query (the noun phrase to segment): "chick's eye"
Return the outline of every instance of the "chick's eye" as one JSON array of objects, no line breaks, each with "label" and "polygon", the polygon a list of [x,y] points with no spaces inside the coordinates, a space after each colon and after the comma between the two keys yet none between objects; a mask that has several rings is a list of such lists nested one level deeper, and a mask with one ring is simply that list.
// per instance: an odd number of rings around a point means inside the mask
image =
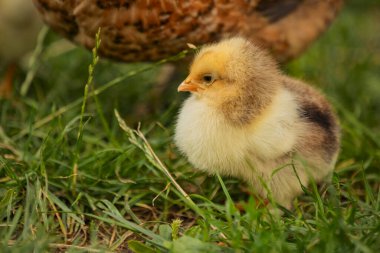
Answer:
[{"label": "chick's eye", "polygon": [[204,83],[209,84],[210,84],[214,81],[214,77],[210,74],[206,74],[202,76],[202,79]]}]

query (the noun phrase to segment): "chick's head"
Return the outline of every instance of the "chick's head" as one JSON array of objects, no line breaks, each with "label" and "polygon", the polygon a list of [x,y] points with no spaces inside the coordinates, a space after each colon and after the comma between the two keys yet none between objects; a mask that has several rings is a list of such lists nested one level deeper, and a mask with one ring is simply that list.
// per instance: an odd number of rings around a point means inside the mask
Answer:
[{"label": "chick's head", "polygon": [[214,102],[218,101],[225,102],[234,98],[248,97],[264,95],[275,88],[279,73],[275,62],[267,53],[243,38],[238,37],[224,40],[218,43],[203,47],[195,57],[191,66],[189,76],[178,86],[178,91],[188,91],[193,93],[202,98],[209,98]]}]

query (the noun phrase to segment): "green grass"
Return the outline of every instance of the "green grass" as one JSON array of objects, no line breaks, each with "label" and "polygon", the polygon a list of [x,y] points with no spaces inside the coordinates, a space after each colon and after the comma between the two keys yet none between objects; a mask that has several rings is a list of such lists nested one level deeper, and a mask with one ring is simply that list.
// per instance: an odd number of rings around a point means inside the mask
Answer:
[{"label": "green grass", "polygon": [[[374,1],[350,1],[347,6],[328,32],[301,57],[284,67],[285,72],[314,84],[324,91],[333,103],[339,115],[343,131],[342,147],[332,184],[320,194],[312,187],[295,201],[295,210],[280,217],[273,215],[265,208],[259,208],[238,180],[231,178],[210,177],[195,170],[179,153],[173,145],[173,126],[177,111],[184,97],[175,92],[177,83],[184,75],[177,78],[149,114],[137,113],[139,107],[147,109],[161,64],[122,64],[103,60],[94,63],[91,53],[79,48],[67,49],[50,31],[45,39],[41,54],[29,72],[33,79],[27,95],[22,97],[17,89],[14,101],[0,101],[0,252],[124,252],[128,249],[137,252],[380,252],[380,33],[377,25],[380,21],[380,5]],[[16,80],[18,90],[27,74],[19,71]],[[89,64],[96,64],[94,72],[89,76]],[[236,202],[244,211],[236,210]]]}]

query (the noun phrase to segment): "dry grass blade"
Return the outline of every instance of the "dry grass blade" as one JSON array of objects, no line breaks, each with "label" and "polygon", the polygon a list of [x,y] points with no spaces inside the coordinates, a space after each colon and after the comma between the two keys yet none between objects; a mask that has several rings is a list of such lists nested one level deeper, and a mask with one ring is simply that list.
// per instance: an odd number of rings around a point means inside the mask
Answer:
[{"label": "dry grass blade", "polygon": [[[162,171],[179,192],[192,209],[196,211],[199,215],[204,216],[203,212],[200,210],[190,197],[177,182],[173,177],[167,168],[164,164],[155,153],[149,142],[147,140],[142,132],[141,132],[139,126],[137,130],[133,130],[126,125],[125,121],[121,117],[117,110],[115,110],[115,115],[118,121],[119,125],[128,135],[130,141],[138,147],[143,150],[147,157],[152,163],[156,167]],[[143,142],[143,144],[140,144],[135,136],[138,136]]]}]

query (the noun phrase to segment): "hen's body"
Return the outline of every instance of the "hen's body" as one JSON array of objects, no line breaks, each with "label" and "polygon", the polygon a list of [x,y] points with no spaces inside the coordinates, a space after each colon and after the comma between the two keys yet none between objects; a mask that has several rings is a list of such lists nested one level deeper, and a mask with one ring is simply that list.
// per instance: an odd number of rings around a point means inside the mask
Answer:
[{"label": "hen's body", "polygon": [[12,92],[13,77],[15,73],[17,64],[23,56],[34,48],[39,30],[42,26],[42,22],[33,4],[30,0],[0,0],[0,68],[5,68],[4,77],[0,77],[0,99],[3,97],[10,97]]},{"label": "hen's body", "polygon": [[34,0],[43,17],[44,21],[55,30],[71,40],[90,49],[94,47],[95,43],[94,39],[98,28],[102,27],[100,53],[105,56],[124,61],[150,61],[160,59],[177,53],[186,48],[186,43],[192,43],[198,45],[218,40],[233,35],[240,35],[257,42],[271,50],[279,60],[284,61],[299,54],[326,29],[336,15],[342,4],[343,0],[271,0],[253,0],[249,1],[235,0],[222,1],[214,0],[177,1],[173,0],[85,0],[81,1],[73,0],[60,1],[54,0]]},{"label": "hen's body", "polygon": [[30,1],[20,0],[0,0],[0,61],[7,63],[15,61],[34,48],[38,33],[42,25],[42,23],[34,6]]}]

